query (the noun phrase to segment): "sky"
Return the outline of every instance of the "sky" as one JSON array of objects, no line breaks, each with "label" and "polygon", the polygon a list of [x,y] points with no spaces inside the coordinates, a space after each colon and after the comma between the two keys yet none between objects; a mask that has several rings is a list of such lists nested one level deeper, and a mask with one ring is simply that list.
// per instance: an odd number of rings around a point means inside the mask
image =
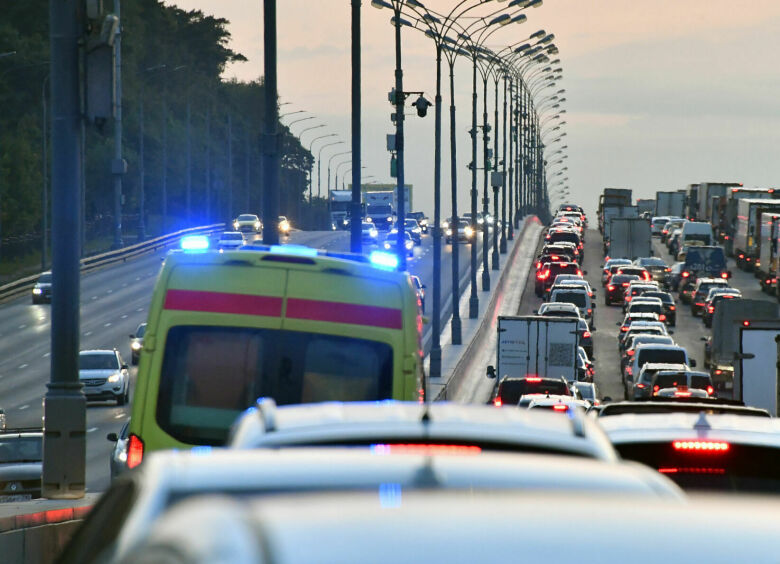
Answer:
[{"label": "sky", "polygon": [[[777,186],[780,175],[780,64],[780,3],[776,0],[651,0],[545,0],[541,7],[524,10],[528,21],[503,27],[491,37],[487,45],[496,50],[521,41],[539,29],[554,33],[564,75],[556,89],[565,88],[566,173],[572,199],[593,213],[603,187],[632,187],[635,197],[653,198],[656,190],[674,190],[703,181],[737,181],[749,186]],[[310,115],[315,118],[291,126],[294,134],[311,125],[326,124],[302,135],[306,148],[316,136],[335,132],[346,143],[323,149],[321,190],[325,195],[329,157],[350,147],[350,0],[277,0],[279,94],[283,113],[300,110],[310,112],[283,117],[285,123]],[[368,0],[362,0],[362,150],[365,182],[390,182],[390,157],[386,150],[386,134],[393,133],[387,94],[394,84],[394,37],[390,11],[374,9]],[[262,0],[180,0],[168,3],[229,19],[233,48],[249,59],[226,68],[225,77],[251,81],[263,75]],[[406,121],[406,182],[413,185],[413,207],[433,215],[433,112],[419,119],[410,107]],[[456,176],[459,214],[469,205],[470,178],[471,66],[466,60],[455,63],[457,170]],[[435,93],[435,51],[433,42],[417,30],[405,28],[402,38],[404,89],[423,92],[432,101]],[[450,214],[449,144],[444,141],[442,193],[443,218]],[[427,8],[445,13],[457,3],[453,0],[425,0]],[[446,141],[449,130],[449,94],[445,87],[443,127]],[[332,158],[331,187],[335,188],[335,168],[350,155]],[[492,80],[488,95],[490,116],[494,110]],[[314,143],[315,158],[326,140]],[[338,188],[349,165],[342,165]],[[508,4],[491,2],[496,9]]]}]

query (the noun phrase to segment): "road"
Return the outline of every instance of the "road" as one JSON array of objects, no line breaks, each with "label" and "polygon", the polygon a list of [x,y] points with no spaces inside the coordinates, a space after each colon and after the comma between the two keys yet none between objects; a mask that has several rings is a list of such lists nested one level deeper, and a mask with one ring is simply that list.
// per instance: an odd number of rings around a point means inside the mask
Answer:
[{"label": "road", "polygon": [[[0,305],[0,406],[5,410],[8,427],[42,426],[42,402],[49,379],[50,331],[50,305],[32,305],[29,295]],[[152,290],[166,251],[161,251],[83,275],[81,285],[81,350],[117,348],[129,365],[129,336],[146,318]],[[118,432],[129,416],[131,406],[117,407],[111,402],[89,404],[87,415],[87,491],[104,491],[109,484],[108,458],[113,444],[105,439],[107,432]],[[414,257],[409,262],[409,271],[420,276],[428,291],[426,307],[429,315],[432,307],[433,269],[432,236],[423,236],[422,245],[414,249]],[[295,231],[287,242],[336,251],[348,251],[349,236],[348,232],[313,232]],[[442,245],[442,299],[444,316],[449,315],[448,298],[451,292],[451,245]],[[468,271],[470,253],[468,245],[460,245],[460,277]],[[137,368],[131,366],[131,404]]]},{"label": "road", "polygon": [[[620,360],[617,344],[618,324],[622,322],[624,315],[620,306],[605,306],[603,298],[603,288],[601,284],[601,267],[603,263],[603,257],[601,237],[597,229],[587,229],[584,247],[583,269],[586,273],[585,277],[596,291],[595,330],[592,329],[594,344],[595,379],[600,397],[618,400],[623,399],[623,388],[620,371]],[[682,304],[675,293],[672,293],[677,302],[677,325],[670,330],[675,341],[687,349],[689,356],[697,361],[697,369],[703,369],[704,345],[702,340],[711,334],[699,317],[692,316],[688,305]],[[762,292],[757,280],[752,274],[738,270],[733,260],[729,258],[729,268],[732,272],[731,285],[740,289],[745,298],[773,300],[774,298]],[[518,314],[523,315],[532,315],[542,302],[534,293],[534,274],[533,269],[528,276],[526,287]],[[655,256],[662,257],[670,266],[674,261],[658,238],[653,238],[653,249]]]}]

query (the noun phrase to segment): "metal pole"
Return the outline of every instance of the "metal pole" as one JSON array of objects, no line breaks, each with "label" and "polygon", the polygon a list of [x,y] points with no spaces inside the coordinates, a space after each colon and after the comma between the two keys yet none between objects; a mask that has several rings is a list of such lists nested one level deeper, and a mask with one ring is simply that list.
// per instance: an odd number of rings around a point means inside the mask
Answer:
[{"label": "metal pole", "polygon": [[245,128],[245,159],[244,166],[245,164],[244,177],[244,210],[249,211],[250,209],[250,178],[251,172],[250,159],[251,151],[249,126]]},{"label": "metal pole", "polygon": [[42,211],[42,234],[41,257],[41,271],[45,271],[47,266],[48,240],[48,215],[49,211],[48,198],[48,134],[49,130],[48,126],[47,103],[45,93],[49,78],[48,73],[43,82],[41,95],[42,105],[42,177],[43,181],[41,197]]},{"label": "metal pole", "polygon": [[437,43],[436,48],[436,84],[435,107],[435,136],[434,159],[434,209],[433,242],[433,302],[431,348],[429,356],[429,378],[441,378],[441,347],[440,343],[441,323],[441,132],[442,110],[441,81],[441,63],[442,49],[441,44]]},{"label": "metal pole", "polygon": [[167,68],[163,78],[163,98],[162,103],[163,109],[162,154],[162,173],[161,186],[162,208],[162,234],[167,234],[167,217],[168,213],[167,206],[167,167],[167,132],[168,126],[167,87],[168,79]]},{"label": "metal pole", "polygon": [[211,223],[211,149],[210,128],[211,106],[211,101],[209,98],[207,105],[205,123],[205,201],[205,219],[206,223]]},{"label": "metal pole", "polygon": [[501,235],[499,245],[499,251],[504,255],[507,251],[507,205],[506,201],[507,195],[507,165],[506,161],[507,157],[507,75],[505,71],[503,74],[503,84],[504,88],[503,97],[502,151],[502,175],[501,198]]},{"label": "metal pole", "polygon": [[139,155],[138,159],[139,179],[139,205],[138,234],[137,238],[139,242],[146,240],[145,221],[145,175],[144,164],[145,160],[144,155],[144,110],[145,88],[145,82],[144,77],[141,77],[139,107]]},{"label": "metal pole", "polygon": [[[493,208],[494,226],[492,240],[493,247],[492,258],[492,270],[499,270],[498,233],[498,225],[499,221],[498,212],[498,186],[493,186]],[[494,172],[498,170],[498,161],[499,157],[498,148],[499,124],[498,117],[498,104],[499,98],[498,85],[499,81],[498,72],[496,71],[494,79],[494,96],[495,100],[494,109],[494,157],[493,161],[495,164],[493,168]]]},{"label": "metal pole", "polygon": [[[489,256],[490,228],[488,223],[489,209],[488,182],[488,166],[489,162],[488,151],[488,137],[489,129],[487,109],[488,79],[487,74],[483,74],[483,123],[482,127],[483,137],[483,196],[482,200],[483,220],[483,234],[482,273],[482,291],[490,291]],[[495,230],[495,217],[493,229]]]},{"label": "metal pole", "polygon": [[[317,176],[318,180],[317,185],[317,197],[320,198],[321,196],[321,160],[319,157],[317,160]],[[320,151],[320,155],[322,153],[321,152],[322,148]]]},{"label": "metal pole", "polygon": [[191,209],[192,177],[192,151],[191,128],[191,107],[190,90],[188,87],[187,91],[186,114],[186,198],[186,214],[187,224],[188,228],[192,224]]},{"label": "metal pole", "polygon": [[361,44],[360,10],[361,4],[360,0],[351,0],[352,58],[352,192],[350,230],[351,234],[350,245],[351,252],[362,253],[362,245],[361,172]]},{"label": "metal pole", "polygon": [[[472,114],[471,141],[472,154],[471,171],[471,214],[473,225],[475,231],[474,240],[470,247],[471,277],[471,294],[469,302],[469,317],[473,319],[477,318],[479,313],[479,301],[477,289],[477,269],[478,271],[477,242],[478,225],[477,218],[478,201],[477,172],[477,67],[476,56],[474,56],[472,68]],[[486,237],[486,233],[487,225],[483,217],[483,231],[482,238]]]},{"label": "metal pole", "polygon": [[228,155],[228,173],[227,192],[228,190],[227,199],[227,218],[232,219],[234,214],[233,205],[233,165],[232,142],[232,117],[230,112],[228,110],[227,117],[227,133]]},{"label": "metal pole", "polygon": [[450,64],[449,80],[450,92],[450,108],[451,184],[452,220],[450,224],[452,245],[451,244],[452,260],[452,308],[451,331],[451,344],[456,345],[462,344],[462,327],[459,309],[460,296],[459,281],[459,239],[458,234],[459,220],[457,210],[457,169],[456,146],[456,114],[454,84],[454,59]]},{"label": "metal pole", "polygon": [[84,27],[79,17],[78,0],[60,0],[49,4],[49,20],[52,121],[52,210],[53,244],[52,285],[56,290],[52,295],[51,318],[51,378],[44,400],[44,421],[42,495],[49,498],[72,499],[83,497],[85,492],[86,440],[86,403],[79,377],[78,357],[80,329],[79,311],[80,305],[79,271],[80,243],[79,233],[81,209],[80,187],[82,119],[79,82],[79,45]]},{"label": "metal pole", "polygon": [[264,129],[263,158],[264,162],[263,221],[263,244],[279,244],[278,222],[279,210],[279,184],[280,166],[277,128],[278,124],[277,61],[276,8],[276,0],[264,0],[264,70],[265,78]]},{"label": "metal pole", "polygon": [[397,187],[397,218],[396,222],[397,230],[397,241],[398,267],[399,271],[407,271],[405,228],[405,185],[404,162],[404,113],[405,97],[403,87],[403,77],[401,53],[401,3],[395,2],[395,84],[396,98],[395,102],[396,110],[396,153]]},{"label": "metal pole", "polygon": [[508,212],[508,229],[507,240],[514,240],[514,213],[513,206],[514,184],[514,160],[516,147],[515,138],[517,130],[515,120],[514,93],[514,77],[511,77],[509,85],[510,91],[509,120],[510,118],[509,145],[509,177],[508,202],[507,206]]},{"label": "metal pole", "polygon": [[112,248],[117,249],[123,247],[122,224],[122,178],[124,171],[122,144],[122,102],[121,57],[122,53],[121,44],[121,34],[122,23],[120,13],[121,4],[120,0],[114,0],[114,13],[121,22],[116,31],[114,41],[115,90],[114,151],[113,183],[114,195],[114,237]]}]

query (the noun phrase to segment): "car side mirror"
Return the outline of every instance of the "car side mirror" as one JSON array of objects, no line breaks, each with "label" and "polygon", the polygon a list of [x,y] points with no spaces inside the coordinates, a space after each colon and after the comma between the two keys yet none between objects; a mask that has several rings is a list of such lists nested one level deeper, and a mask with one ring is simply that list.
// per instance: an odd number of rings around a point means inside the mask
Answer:
[{"label": "car side mirror", "polygon": [[486,370],[486,374],[488,378],[494,379],[496,378],[496,374],[495,369],[492,365],[488,365]]},{"label": "car side mirror", "polygon": [[426,316],[423,316],[422,318],[423,324],[427,324],[426,325],[430,323],[430,318]]},{"label": "car side mirror", "polygon": [[697,365],[697,363],[695,359],[690,359],[690,366],[692,367],[696,367]]},{"label": "car side mirror", "polygon": [[113,432],[109,433],[108,433],[106,437],[108,441],[115,442],[119,441],[118,440],[118,436],[117,433]]},{"label": "car side mirror", "polygon": [[709,339],[706,337],[700,337],[700,340],[705,342]]},{"label": "car side mirror", "polygon": [[427,287],[424,283],[421,287],[424,289],[428,288]]},{"label": "car side mirror", "polygon": [[621,327],[621,323],[620,322],[616,322],[616,323],[615,325],[619,327],[620,325]]},{"label": "car side mirror", "polygon": [[583,273],[585,275],[589,274],[588,273],[588,271],[584,270]]},{"label": "car side mirror", "polygon": [[134,334],[130,334],[129,337],[129,338],[134,339],[135,337],[135,335]]},{"label": "car side mirror", "polygon": [[128,370],[129,368],[127,364],[122,364],[121,366],[121,370]]}]

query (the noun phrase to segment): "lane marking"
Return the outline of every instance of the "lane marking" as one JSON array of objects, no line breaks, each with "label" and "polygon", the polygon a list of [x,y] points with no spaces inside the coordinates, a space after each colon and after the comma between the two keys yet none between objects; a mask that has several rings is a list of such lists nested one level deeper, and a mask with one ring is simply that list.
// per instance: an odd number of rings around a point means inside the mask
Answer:
[{"label": "lane marking", "polygon": [[97,430],[97,427],[92,427],[87,430],[87,433],[91,433]]},{"label": "lane marking", "polygon": [[120,419],[126,416],[125,415],[124,413],[119,413],[114,416],[115,419]]},{"label": "lane marking", "polygon": [[50,352],[47,352],[42,355],[42,358],[46,358],[50,356]]},{"label": "lane marking", "polygon": [[136,311],[138,312],[142,312],[144,308],[140,307],[142,308],[137,308]]},{"label": "lane marking", "polygon": [[29,406],[30,405],[26,404],[19,407],[19,410],[25,410],[29,408]]},{"label": "lane marking", "polygon": [[84,333],[84,336],[89,336],[93,333],[90,331],[88,331]]},{"label": "lane marking", "polygon": [[98,296],[93,296],[92,295],[91,300],[97,300],[98,298]]},{"label": "lane marking", "polygon": [[121,319],[125,319],[129,316],[127,314],[123,314],[121,317]]},{"label": "lane marking", "polygon": [[28,367],[28,363],[27,365],[26,363],[21,365],[17,368],[20,370],[24,369],[24,368]]},{"label": "lane marking", "polygon": [[110,327],[112,325],[109,321],[108,323],[106,323],[105,322],[104,327]]},{"label": "lane marking", "polygon": [[25,324],[23,324],[19,326],[18,329],[23,329],[27,327],[27,325]]},{"label": "lane marking", "polygon": [[113,290],[110,289],[105,292],[108,294],[114,293],[113,292]]}]

